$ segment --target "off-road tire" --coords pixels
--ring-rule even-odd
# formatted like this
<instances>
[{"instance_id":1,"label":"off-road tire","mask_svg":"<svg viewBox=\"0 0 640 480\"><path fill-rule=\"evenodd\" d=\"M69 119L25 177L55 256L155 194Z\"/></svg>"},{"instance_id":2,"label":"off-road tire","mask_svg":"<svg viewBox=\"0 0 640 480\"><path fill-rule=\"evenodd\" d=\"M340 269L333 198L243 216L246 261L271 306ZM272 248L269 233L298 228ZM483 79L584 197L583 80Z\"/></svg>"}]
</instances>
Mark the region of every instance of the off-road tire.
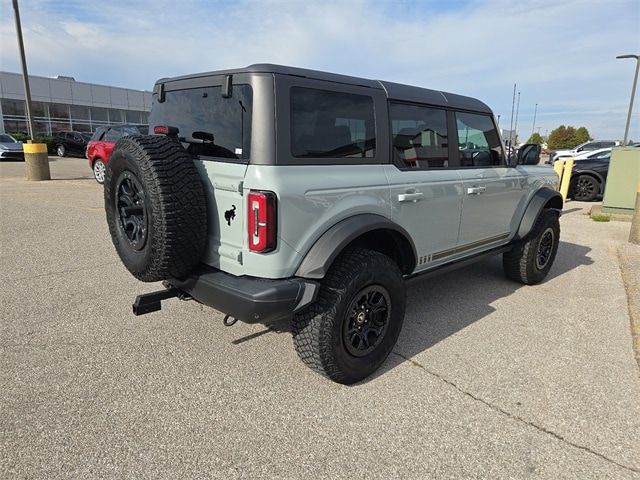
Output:
<instances>
[{"instance_id":1,"label":"off-road tire","mask_svg":"<svg viewBox=\"0 0 640 480\"><path fill-rule=\"evenodd\" d=\"M503 253L503 266L506 276L515 281L528 285L536 284L542 281L547 275L554 261L558 248L560 235L559 216L555 210L545 209L538 217L530 234L522 240L515 243L510 251ZM542 262L539 256L542 245L543 239L548 240L551 236L552 242L546 261Z\"/></svg>"},{"instance_id":2,"label":"off-road tire","mask_svg":"<svg viewBox=\"0 0 640 480\"><path fill-rule=\"evenodd\" d=\"M312 369L336 382L344 384L352 384L365 378L378 369L391 352L398 338L403 322L406 298L404 281L397 264L388 257L378 252L361 248L355 248L342 253L335 261L322 282L317 301L294 316L293 323L293 339L295 348L302 361ZM380 335L381 341L371 352L359 357L351 354L345 344L343 327L348 320L348 309L357 296L368 287L376 288L383 287L390 299L388 325L385 333Z\"/></svg>"},{"instance_id":3,"label":"off-road tire","mask_svg":"<svg viewBox=\"0 0 640 480\"><path fill-rule=\"evenodd\" d=\"M206 200L202 181L192 159L180 144L161 136L130 136L120 139L116 144L105 171L104 194L106 216L113 243L124 265L139 280L150 282L171 278L182 278L189 274L200 261L206 245L207 223ZM132 197L126 195L125 184L131 186L137 182L136 192L142 190L135 198L137 207L142 207L137 230L140 240L133 244L130 231L125 230L127 216L122 207Z\"/></svg>"}]
</instances>

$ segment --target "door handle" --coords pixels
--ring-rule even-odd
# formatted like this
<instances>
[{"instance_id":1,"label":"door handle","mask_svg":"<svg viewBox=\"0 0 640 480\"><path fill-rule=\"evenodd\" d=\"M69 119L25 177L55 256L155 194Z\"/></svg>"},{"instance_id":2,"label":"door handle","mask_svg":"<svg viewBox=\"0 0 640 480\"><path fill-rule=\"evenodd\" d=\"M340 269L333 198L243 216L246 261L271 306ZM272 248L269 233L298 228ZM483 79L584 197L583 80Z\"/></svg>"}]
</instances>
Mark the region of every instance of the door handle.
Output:
<instances>
[{"instance_id":1,"label":"door handle","mask_svg":"<svg viewBox=\"0 0 640 480\"><path fill-rule=\"evenodd\" d=\"M415 202L419 201L422 197L424 193L418 192L414 193L410 193L398 194L398 198L397 196L399 202Z\"/></svg>"},{"instance_id":2,"label":"door handle","mask_svg":"<svg viewBox=\"0 0 640 480\"><path fill-rule=\"evenodd\" d=\"M476 186L472 187L468 187L465 192L469 195L479 195L485 192L486 191L486 187L482 186Z\"/></svg>"}]
</instances>

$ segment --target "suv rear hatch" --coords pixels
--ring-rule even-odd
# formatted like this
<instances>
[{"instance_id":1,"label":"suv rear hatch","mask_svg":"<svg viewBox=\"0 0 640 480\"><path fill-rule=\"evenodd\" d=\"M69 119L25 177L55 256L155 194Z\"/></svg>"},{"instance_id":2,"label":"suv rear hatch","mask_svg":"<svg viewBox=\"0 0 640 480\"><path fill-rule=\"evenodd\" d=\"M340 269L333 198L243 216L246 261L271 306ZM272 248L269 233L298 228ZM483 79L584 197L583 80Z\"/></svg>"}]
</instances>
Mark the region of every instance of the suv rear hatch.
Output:
<instances>
[{"instance_id":1,"label":"suv rear hatch","mask_svg":"<svg viewBox=\"0 0 640 480\"><path fill-rule=\"evenodd\" d=\"M250 156L253 97L251 86L246 84L234 84L228 92L231 96L223 95L224 75L204 78L182 79L174 82L168 81L155 89L153 106L150 116L150 133L160 132L164 126L177 128L178 138L188 153L192 155L202 178L207 196L208 218L208 242L203 262L235 275L242 275L242 251L246 235L245 202L242 193L242 185Z\"/></svg>"}]
</instances>

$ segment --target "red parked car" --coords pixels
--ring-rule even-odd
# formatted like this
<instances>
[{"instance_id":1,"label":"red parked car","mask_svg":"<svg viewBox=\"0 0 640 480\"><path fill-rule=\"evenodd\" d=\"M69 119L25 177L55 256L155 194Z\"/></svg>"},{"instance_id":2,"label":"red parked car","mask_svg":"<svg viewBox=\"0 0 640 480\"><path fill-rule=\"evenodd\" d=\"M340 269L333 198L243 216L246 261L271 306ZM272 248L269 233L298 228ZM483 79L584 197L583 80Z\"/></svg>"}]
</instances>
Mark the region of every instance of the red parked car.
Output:
<instances>
[{"instance_id":1,"label":"red parked car","mask_svg":"<svg viewBox=\"0 0 640 480\"><path fill-rule=\"evenodd\" d=\"M89 165L93 170L96 181L101 184L104 182L106 165L117 140L124 136L135 135L148 135L148 125L126 124L124 125L116 125L105 127L99 127L93 135L87 146L86 156L89 161Z\"/></svg>"}]
</instances>

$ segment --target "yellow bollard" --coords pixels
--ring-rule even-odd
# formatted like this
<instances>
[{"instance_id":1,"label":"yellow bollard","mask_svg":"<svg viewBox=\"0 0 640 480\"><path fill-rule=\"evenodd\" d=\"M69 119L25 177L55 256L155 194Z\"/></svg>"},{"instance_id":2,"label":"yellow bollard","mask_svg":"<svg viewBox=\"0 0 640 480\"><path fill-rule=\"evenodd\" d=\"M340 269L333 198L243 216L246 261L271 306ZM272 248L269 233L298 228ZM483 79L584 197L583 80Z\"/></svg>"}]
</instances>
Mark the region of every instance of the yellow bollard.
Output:
<instances>
[{"instance_id":1,"label":"yellow bollard","mask_svg":"<svg viewBox=\"0 0 640 480\"><path fill-rule=\"evenodd\" d=\"M563 171L560 188L560 192L564 201L566 201L570 184L572 169L574 161L572 157L569 157L565 159Z\"/></svg>"},{"instance_id":2,"label":"yellow bollard","mask_svg":"<svg viewBox=\"0 0 640 480\"><path fill-rule=\"evenodd\" d=\"M560 179L562 178L562 174L564 166L564 162L561 160L556 160L554 163L553 168L555 172L556 172Z\"/></svg>"},{"instance_id":3,"label":"yellow bollard","mask_svg":"<svg viewBox=\"0 0 640 480\"><path fill-rule=\"evenodd\" d=\"M46 144L27 143L23 145L26 170L26 180L36 181L49 180L51 179L50 171L47 148Z\"/></svg>"}]
</instances>

